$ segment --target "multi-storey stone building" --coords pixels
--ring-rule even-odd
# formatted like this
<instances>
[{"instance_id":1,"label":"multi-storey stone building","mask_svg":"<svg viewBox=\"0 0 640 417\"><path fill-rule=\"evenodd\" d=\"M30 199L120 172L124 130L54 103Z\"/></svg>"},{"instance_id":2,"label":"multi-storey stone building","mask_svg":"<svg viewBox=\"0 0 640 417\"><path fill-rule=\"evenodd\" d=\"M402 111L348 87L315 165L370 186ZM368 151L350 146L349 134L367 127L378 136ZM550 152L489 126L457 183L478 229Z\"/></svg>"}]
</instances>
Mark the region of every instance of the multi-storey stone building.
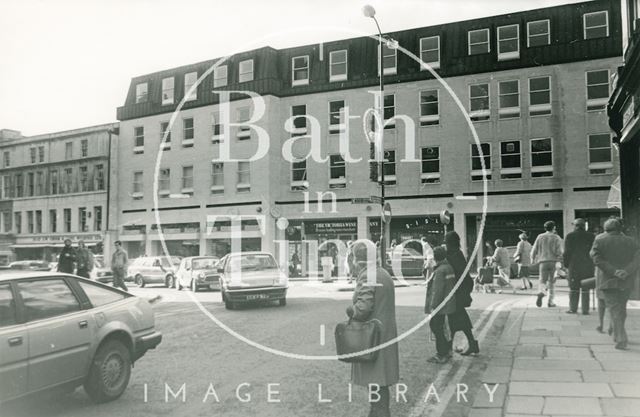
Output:
<instances>
[{"instance_id":1,"label":"multi-storey stone building","mask_svg":"<svg viewBox=\"0 0 640 417\"><path fill-rule=\"evenodd\" d=\"M33 259L54 260L65 239L70 238L74 243L81 239L100 253L107 228L108 198L108 175L112 137L117 136L117 123L90 127L28 137L24 137L17 132L3 135L0 145L2 160L0 171L1 188L0 213L0 228L2 235L9 238L14 259Z\"/></svg>"},{"instance_id":2,"label":"multi-storey stone building","mask_svg":"<svg viewBox=\"0 0 640 417\"><path fill-rule=\"evenodd\" d=\"M484 179L487 186L487 214L482 241L500 238L513 245L522 229L535 236L547 219L556 220L561 231L576 216L585 217L594 229L617 210L607 207L607 199L618 165L607 124L606 105L610 91L610 78L621 61L621 21L618 3L600 0L388 33L402 48L384 47L384 114L389 122L384 131L386 196L393 210L387 242L426 236L436 243L444 232L436 214L446 208L453 214L453 225L468 248L477 242L482 218ZM303 240L379 238L379 205L351 203L353 199L380 195L380 186L371 179L369 164L370 149L363 128L362 115L373 106L378 83L377 41L369 36L278 50L267 47L235 54L224 62L213 60L133 78L124 105L117 110L120 123L115 211L118 234L132 255L162 252L162 235L171 253L223 254L230 249L230 223L215 215L264 215L264 222L242 220L243 248L275 250L275 240L288 240L291 248L298 248ZM263 97L266 111L255 123L256 102L236 93L231 95L229 117L232 124L226 133L221 121L220 91L252 91ZM322 160L305 156L305 139L298 139L292 151L300 160L291 163L282 156L293 136L311 134L319 138ZM233 158L249 158L259 150L259 127L269 135L269 152L255 161L214 161L227 143ZM420 57L443 78L441 82L401 49ZM346 135L351 162L340 145L340 134ZM470 124L476 130L480 145L475 144ZM405 139L414 134L415 145Z\"/></svg>"}]
</instances>

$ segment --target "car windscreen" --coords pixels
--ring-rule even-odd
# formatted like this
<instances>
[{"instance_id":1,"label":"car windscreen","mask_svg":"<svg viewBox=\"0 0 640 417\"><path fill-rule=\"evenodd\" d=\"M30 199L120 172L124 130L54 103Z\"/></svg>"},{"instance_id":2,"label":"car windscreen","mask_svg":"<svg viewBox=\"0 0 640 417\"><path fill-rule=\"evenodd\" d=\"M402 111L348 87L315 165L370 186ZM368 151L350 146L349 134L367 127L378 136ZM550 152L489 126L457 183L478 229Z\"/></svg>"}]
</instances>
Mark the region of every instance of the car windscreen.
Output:
<instances>
[{"instance_id":1,"label":"car windscreen","mask_svg":"<svg viewBox=\"0 0 640 417\"><path fill-rule=\"evenodd\" d=\"M230 269L232 272L243 271L254 271L270 269L276 269L277 265L273 257L265 254L259 254L255 255L244 255L239 257L235 257L230 260Z\"/></svg>"},{"instance_id":2,"label":"car windscreen","mask_svg":"<svg viewBox=\"0 0 640 417\"><path fill-rule=\"evenodd\" d=\"M193 259L192 264L192 269L213 269L215 268L217 263L218 263L218 259L216 258L199 258L197 259Z\"/></svg>"}]
</instances>

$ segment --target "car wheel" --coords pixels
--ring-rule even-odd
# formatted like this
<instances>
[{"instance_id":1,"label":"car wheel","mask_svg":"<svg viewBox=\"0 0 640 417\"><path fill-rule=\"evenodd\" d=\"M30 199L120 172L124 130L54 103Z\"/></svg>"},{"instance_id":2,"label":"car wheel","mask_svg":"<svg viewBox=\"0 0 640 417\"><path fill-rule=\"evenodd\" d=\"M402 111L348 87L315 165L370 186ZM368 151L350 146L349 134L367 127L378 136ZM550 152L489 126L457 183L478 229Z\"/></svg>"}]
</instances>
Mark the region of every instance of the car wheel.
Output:
<instances>
[{"instance_id":1,"label":"car wheel","mask_svg":"<svg viewBox=\"0 0 640 417\"><path fill-rule=\"evenodd\" d=\"M93 401L97 403L102 403L114 400L120 397L128 385L131 373L131 360L129 351L119 340L108 340L99 349L94 358L90 368L89 374L84 384L84 389Z\"/></svg>"},{"instance_id":2,"label":"car wheel","mask_svg":"<svg viewBox=\"0 0 640 417\"><path fill-rule=\"evenodd\" d=\"M224 302L225 304L225 308L228 310L233 310L235 307L234 303L228 300L225 300Z\"/></svg>"},{"instance_id":3,"label":"car wheel","mask_svg":"<svg viewBox=\"0 0 640 417\"><path fill-rule=\"evenodd\" d=\"M175 284L175 278L172 276L174 275L168 275L165 279L165 287L168 288L174 288Z\"/></svg>"},{"instance_id":4,"label":"car wheel","mask_svg":"<svg viewBox=\"0 0 640 417\"><path fill-rule=\"evenodd\" d=\"M146 284L143 277L140 275L136 275L135 279L135 283L142 288L145 287Z\"/></svg>"},{"instance_id":5,"label":"car wheel","mask_svg":"<svg viewBox=\"0 0 640 417\"><path fill-rule=\"evenodd\" d=\"M282 306L286 306L286 299L284 298L279 300L279 305Z\"/></svg>"},{"instance_id":6,"label":"car wheel","mask_svg":"<svg viewBox=\"0 0 640 417\"><path fill-rule=\"evenodd\" d=\"M198 288L197 283L195 279L192 279L191 282L191 291L196 292L198 292Z\"/></svg>"}]
</instances>

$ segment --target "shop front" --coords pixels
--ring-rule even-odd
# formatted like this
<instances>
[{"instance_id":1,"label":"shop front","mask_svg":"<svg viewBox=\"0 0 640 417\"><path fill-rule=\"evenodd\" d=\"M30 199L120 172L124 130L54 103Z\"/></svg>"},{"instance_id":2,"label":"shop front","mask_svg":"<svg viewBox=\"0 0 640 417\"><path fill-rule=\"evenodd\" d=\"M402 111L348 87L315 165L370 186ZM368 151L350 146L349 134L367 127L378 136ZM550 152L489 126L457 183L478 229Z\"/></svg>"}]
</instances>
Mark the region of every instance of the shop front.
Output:
<instances>
[{"instance_id":1,"label":"shop front","mask_svg":"<svg viewBox=\"0 0 640 417\"><path fill-rule=\"evenodd\" d=\"M73 247L77 247L79 241L83 240L86 246L96 254L102 254L102 248L103 236L100 234L94 234L89 233L85 234L64 234L46 235L18 236L15 243L11 247L15 253L16 260L43 260L49 262L56 262L58 254L63 246L66 239L71 239Z\"/></svg>"},{"instance_id":2,"label":"shop front","mask_svg":"<svg viewBox=\"0 0 640 417\"><path fill-rule=\"evenodd\" d=\"M575 210L575 218L582 218L586 220L587 224L587 230L594 234L598 234L603 232L604 228L604 222L610 218L620 216L620 211L617 209L603 209L599 210Z\"/></svg>"},{"instance_id":3,"label":"shop front","mask_svg":"<svg viewBox=\"0 0 640 417\"><path fill-rule=\"evenodd\" d=\"M453 230L454 224L454 219L452 215L450 225L445 225L440 222L439 215L427 215L425 216L400 216L392 218L389 225L389 237L386 243L389 246L411 240L420 240L423 236L432 247L443 243L444 233L449 230ZM380 237L380 218L369 218L369 234L372 241L377 242Z\"/></svg>"},{"instance_id":4,"label":"shop front","mask_svg":"<svg viewBox=\"0 0 640 417\"><path fill-rule=\"evenodd\" d=\"M205 247L203 253L208 256L215 256L220 258L233 251L232 238L232 223L228 216L223 216L209 215L207 221ZM240 220L239 224L240 240L240 251L245 252L262 250L262 230L258 218L246 218Z\"/></svg>"}]
</instances>

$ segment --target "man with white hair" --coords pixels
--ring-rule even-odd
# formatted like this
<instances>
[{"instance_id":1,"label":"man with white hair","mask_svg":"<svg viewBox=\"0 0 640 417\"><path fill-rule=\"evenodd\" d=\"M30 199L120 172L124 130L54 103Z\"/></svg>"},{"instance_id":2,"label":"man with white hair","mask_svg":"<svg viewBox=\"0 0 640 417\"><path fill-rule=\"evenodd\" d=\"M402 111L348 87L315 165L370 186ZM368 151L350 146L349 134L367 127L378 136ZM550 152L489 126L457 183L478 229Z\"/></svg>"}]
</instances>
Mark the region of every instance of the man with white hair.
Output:
<instances>
[{"instance_id":1,"label":"man with white hair","mask_svg":"<svg viewBox=\"0 0 640 417\"><path fill-rule=\"evenodd\" d=\"M626 312L626 307L630 291L634 285L640 265L640 247L636 241L622 233L622 225L619 219L614 218L606 221L604 225L605 232L595 238L590 254L596 267L596 289L602 291L606 305L610 312L614 335L615 349L627 350L628 339L625 328Z\"/></svg>"}]
</instances>

